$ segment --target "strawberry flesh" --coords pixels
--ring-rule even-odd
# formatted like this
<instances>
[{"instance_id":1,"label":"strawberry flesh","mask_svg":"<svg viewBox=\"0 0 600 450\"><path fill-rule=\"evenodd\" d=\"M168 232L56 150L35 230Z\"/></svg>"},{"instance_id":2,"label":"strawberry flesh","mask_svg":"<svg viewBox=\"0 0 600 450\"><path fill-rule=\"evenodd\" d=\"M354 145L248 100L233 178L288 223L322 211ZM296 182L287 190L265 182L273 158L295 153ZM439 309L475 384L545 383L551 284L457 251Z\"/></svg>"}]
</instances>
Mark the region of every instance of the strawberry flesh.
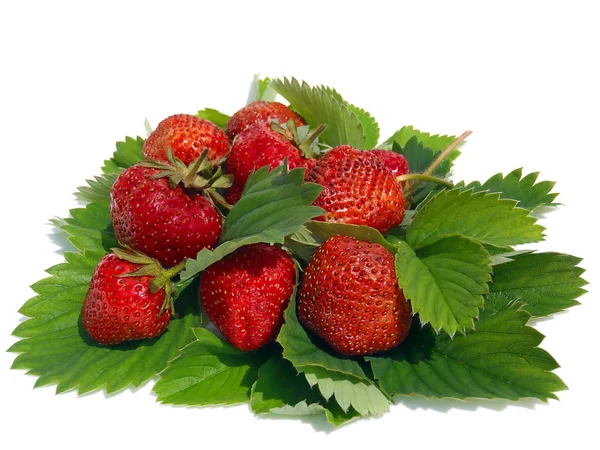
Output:
<instances>
[{"instance_id":1,"label":"strawberry flesh","mask_svg":"<svg viewBox=\"0 0 600 450\"><path fill-rule=\"evenodd\" d=\"M212 249L218 240L222 225L221 216L210 201L201 194L187 191L181 185L171 189L166 178L151 179L159 170L136 165L127 169L118 177L111 190L110 207L115 235L120 244L128 246L158 260L165 267L175 266L187 258L195 258L198 252L204 248Z\"/></svg>"},{"instance_id":2,"label":"strawberry flesh","mask_svg":"<svg viewBox=\"0 0 600 450\"><path fill-rule=\"evenodd\" d=\"M411 306L399 288L395 272L393 255L379 244L360 241L353 238L338 235L329 239L318 248L307 266L299 292L297 312L298 318L302 325L322 338L337 352L348 356L372 354L397 347L406 337L412 322Z\"/></svg>"},{"instance_id":3,"label":"strawberry flesh","mask_svg":"<svg viewBox=\"0 0 600 450\"><path fill-rule=\"evenodd\" d=\"M102 258L94 272L82 308L82 316L83 326L92 339L102 344L112 345L127 341L144 339L158 336L166 329L170 321L171 313L169 307L161 312L161 307L165 299L165 292L164 288L152 293L149 286L152 276L124 277L142 266L118 258L115 254L108 254Z\"/></svg>"},{"instance_id":4,"label":"strawberry flesh","mask_svg":"<svg viewBox=\"0 0 600 450\"><path fill-rule=\"evenodd\" d=\"M236 112L227 123L225 131L230 140L234 140L237 135L247 128L261 122L268 122L277 119L281 125L291 119L299 126L305 125L304 120L298 115L292 111L286 106L278 102L255 101Z\"/></svg>"},{"instance_id":5,"label":"strawberry flesh","mask_svg":"<svg viewBox=\"0 0 600 450\"><path fill-rule=\"evenodd\" d=\"M324 209L326 214L315 219L321 221L345 223L372 227L383 233L402 222L405 209L405 199L400 186L380 158L371 152L357 150L349 146L338 146L329 151L306 173L306 181L317 183L325 188L313 204Z\"/></svg>"},{"instance_id":6,"label":"strawberry flesh","mask_svg":"<svg viewBox=\"0 0 600 450\"><path fill-rule=\"evenodd\" d=\"M200 294L203 306L209 318L233 346L244 351L255 350L274 340L283 322L283 314L293 292L296 279L296 273L293 260L281 248L265 244L254 244L242 247L209 267L202 273L200 281Z\"/></svg>"},{"instance_id":7,"label":"strawberry flesh","mask_svg":"<svg viewBox=\"0 0 600 450\"><path fill-rule=\"evenodd\" d=\"M272 129L270 123L263 122L246 129L239 134L234 142L226 164L225 172L234 176L233 186L227 192L226 200L231 204L235 204L239 199L248 178L251 172L265 166L269 166L272 169L281 165L286 157L289 169L300 167L312 167L317 161L313 158L305 158L301 150L291 141L282 134Z\"/></svg>"},{"instance_id":8,"label":"strawberry flesh","mask_svg":"<svg viewBox=\"0 0 600 450\"><path fill-rule=\"evenodd\" d=\"M214 165L226 157L229 151L229 140L223 131L210 121L189 114L177 114L163 120L144 142L143 151L145 158L160 161L167 161L167 148L171 147L175 156L188 166L200 156L204 149L208 149L208 157Z\"/></svg>"},{"instance_id":9,"label":"strawberry flesh","mask_svg":"<svg viewBox=\"0 0 600 450\"><path fill-rule=\"evenodd\" d=\"M390 150L378 149L374 149L369 151L382 159L382 160L386 168L391 171L394 177L397 177L409 173L409 167L408 162L404 155L395 152Z\"/></svg>"}]
</instances>

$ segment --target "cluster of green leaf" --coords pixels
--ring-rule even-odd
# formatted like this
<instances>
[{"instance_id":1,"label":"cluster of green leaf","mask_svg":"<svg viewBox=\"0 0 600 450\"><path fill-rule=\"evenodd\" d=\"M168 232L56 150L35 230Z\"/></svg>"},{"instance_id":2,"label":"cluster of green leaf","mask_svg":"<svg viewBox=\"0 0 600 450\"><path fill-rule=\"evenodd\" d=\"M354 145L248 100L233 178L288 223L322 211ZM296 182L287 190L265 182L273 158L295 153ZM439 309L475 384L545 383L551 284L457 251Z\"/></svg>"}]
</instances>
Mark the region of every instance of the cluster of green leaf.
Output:
<instances>
[{"instance_id":1,"label":"cluster of green leaf","mask_svg":"<svg viewBox=\"0 0 600 450\"><path fill-rule=\"evenodd\" d=\"M389 410L391 403L407 395L441 398L537 398L545 402L566 386L552 371L559 365L540 345L544 337L527 323L531 317L550 315L575 305L585 286L578 258L558 253L513 252L513 246L542 241L544 229L530 212L540 206L554 206L553 182L537 182L537 172L523 177L520 169L504 177L500 173L484 183L459 183L450 189L424 182L413 194L413 206L402 225L384 235L368 227L312 221L324 211L312 205L322 187L303 181L304 169L260 168L250 177L240 200L227 214L219 245L190 259L180 277L176 307L179 313L162 336L150 340L110 347L94 344L81 325L80 310L95 265L111 247L118 245L112 232L109 208L110 187L120 172L140 160L143 139L126 138L102 168L103 174L77 190L76 196L88 205L70 211L70 218L53 220L78 251L64 253L65 262L47 270L50 276L31 286L36 293L19 311L28 318L13 331L21 339L8 350L19 354L12 365L38 376L36 386L55 384L58 392L74 389L81 393L101 389L109 393L158 377L154 389L161 403L198 406L248 403L254 413L294 416L321 415L336 426L363 416L380 416ZM263 242L285 246L303 267L326 239L339 234L380 244L394 255L398 283L411 303L415 317L409 337L396 349L367 357L351 358L339 356L297 322L295 291L285 312L285 322L275 342L255 352L241 352L200 324L198 277L205 268L244 245ZM331 146L346 144L365 149L377 146L379 125L369 113L345 101L334 89L322 86L312 87L295 79L263 80L256 78L248 99L273 99L276 91L311 125L329 124L322 141ZM423 172L455 138L425 133L405 126L378 146L403 153L413 172ZM229 116L211 108L197 113L224 129ZM448 178L457 149L435 170L434 176Z\"/></svg>"},{"instance_id":2,"label":"cluster of green leaf","mask_svg":"<svg viewBox=\"0 0 600 450\"><path fill-rule=\"evenodd\" d=\"M98 262L116 242L110 230L109 193L113 181L122 170L140 160L143 139L139 138L117 143L117 150L111 159L106 161L102 169L103 175L88 181L88 186L79 188L76 194L81 200L89 202L85 207L71 210L69 218L53 220L54 225L66 235L77 251L64 253L65 262L46 270L50 276L35 283L32 288L37 295L25 303L19 311L29 319L19 324L12 334L22 338L8 350L19 354L11 367L26 370L31 374L38 376L35 386L55 384L57 392L76 390L80 393L103 389L109 394L131 386L137 387L164 369L169 361L175 357L180 349L193 340L191 329L199 323L195 297L190 289L179 297L177 304L178 318L173 320L164 334L154 339L110 347L97 344L88 336L81 323L81 307L93 272Z\"/></svg>"}]
</instances>

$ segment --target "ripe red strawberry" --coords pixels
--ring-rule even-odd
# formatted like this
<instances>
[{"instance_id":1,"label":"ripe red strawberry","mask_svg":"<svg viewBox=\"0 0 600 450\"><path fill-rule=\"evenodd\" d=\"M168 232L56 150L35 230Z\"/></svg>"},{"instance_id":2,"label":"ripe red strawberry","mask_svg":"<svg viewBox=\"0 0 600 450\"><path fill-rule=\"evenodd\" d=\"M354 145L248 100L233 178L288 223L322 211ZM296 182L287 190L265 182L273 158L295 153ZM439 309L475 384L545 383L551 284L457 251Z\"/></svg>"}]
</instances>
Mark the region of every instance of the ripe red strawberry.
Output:
<instances>
[{"instance_id":1,"label":"ripe red strawberry","mask_svg":"<svg viewBox=\"0 0 600 450\"><path fill-rule=\"evenodd\" d=\"M407 174L409 172L409 168L407 159L402 154L389 150L378 149L374 149L370 152L377 155L383 160L384 164L392 173L396 177Z\"/></svg>"},{"instance_id":2,"label":"ripe red strawberry","mask_svg":"<svg viewBox=\"0 0 600 450\"><path fill-rule=\"evenodd\" d=\"M313 204L326 210L326 214L315 219L321 221L346 223L373 227L383 233L402 222L405 208L405 200L401 188L390 171L386 169L382 160L371 152L357 150L349 146L339 146L328 151L306 175L306 181L317 183L324 187L320 195Z\"/></svg>"},{"instance_id":3,"label":"ripe red strawberry","mask_svg":"<svg viewBox=\"0 0 600 450\"><path fill-rule=\"evenodd\" d=\"M297 126L305 125L304 120L298 115L292 111L286 106L278 102L256 101L249 104L232 115L226 126L226 133L230 140L233 140L237 135L250 126L262 122L268 122L277 119L282 124L288 122L291 118Z\"/></svg>"},{"instance_id":4,"label":"ripe red strawberry","mask_svg":"<svg viewBox=\"0 0 600 450\"><path fill-rule=\"evenodd\" d=\"M202 273L200 281L200 294L203 306L209 318L233 346L244 351L255 350L274 340L283 322L283 313L287 306L296 281L296 272L292 259L281 248L265 244L254 244L242 247L209 267Z\"/></svg>"},{"instance_id":5,"label":"ripe red strawberry","mask_svg":"<svg viewBox=\"0 0 600 450\"><path fill-rule=\"evenodd\" d=\"M306 268L299 292L297 311L299 322L322 338L336 351L344 355L365 355L391 349L399 345L407 336L412 320L411 306L399 288L395 272L393 255L379 244L359 241L353 238L338 235L329 239L319 247Z\"/></svg>"},{"instance_id":6,"label":"ripe red strawberry","mask_svg":"<svg viewBox=\"0 0 600 450\"><path fill-rule=\"evenodd\" d=\"M311 147L312 143L324 128L320 128L310 135L303 141L299 138L293 121L288 121L285 128L277 124L264 122L248 127L238 135L233 144L226 165L225 172L234 176L233 186L227 193L227 201L231 204L235 204L239 199L248 178L251 172L267 165L272 169L282 164L287 157L289 169L300 167L310 168L316 163L315 154Z\"/></svg>"},{"instance_id":7,"label":"ripe red strawberry","mask_svg":"<svg viewBox=\"0 0 600 450\"><path fill-rule=\"evenodd\" d=\"M129 246L159 260L162 265L167 267L179 264L186 258L196 257L197 253L204 248L213 248L219 237L222 225L221 215L204 195L192 191L178 184L172 187L166 178L153 178L161 174L161 170L137 164L127 169L118 177L111 190L110 210L115 234L120 244Z\"/></svg>"},{"instance_id":8,"label":"ripe red strawberry","mask_svg":"<svg viewBox=\"0 0 600 450\"><path fill-rule=\"evenodd\" d=\"M167 161L167 148L171 147L175 156L188 166L199 157L204 149L208 149L208 157L215 166L227 156L230 148L228 138L222 130L210 121L189 114L177 114L163 120L144 142L143 153L146 159L162 161Z\"/></svg>"},{"instance_id":9,"label":"ripe red strawberry","mask_svg":"<svg viewBox=\"0 0 600 450\"><path fill-rule=\"evenodd\" d=\"M84 327L92 339L102 344L109 345L116 344L126 341L150 338L160 335L168 326L171 316L171 308L165 308L169 301L169 293L165 286L155 292L151 292L150 285L153 276L149 275L141 276L130 276L136 271L143 267L143 264L133 263L114 254L108 254L101 259L93 274L82 308L82 318Z\"/></svg>"}]
</instances>

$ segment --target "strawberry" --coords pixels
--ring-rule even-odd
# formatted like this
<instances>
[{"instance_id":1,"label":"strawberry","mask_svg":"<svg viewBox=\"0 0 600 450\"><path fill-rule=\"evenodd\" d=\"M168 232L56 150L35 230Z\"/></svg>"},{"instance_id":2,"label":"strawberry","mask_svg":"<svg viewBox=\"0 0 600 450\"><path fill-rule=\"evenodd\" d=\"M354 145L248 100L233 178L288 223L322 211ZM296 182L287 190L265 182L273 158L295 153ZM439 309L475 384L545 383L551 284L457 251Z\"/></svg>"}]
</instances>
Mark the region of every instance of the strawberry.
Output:
<instances>
[{"instance_id":1,"label":"strawberry","mask_svg":"<svg viewBox=\"0 0 600 450\"><path fill-rule=\"evenodd\" d=\"M109 345L118 344L126 341L150 338L160 335L167 327L172 315L171 288L168 272L163 278L162 286L153 284L154 277L164 273L157 261L139 253L126 250L114 249L114 253L106 255L101 259L94 272L82 307L82 316L83 326L92 339L102 344Z\"/></svg>"},{"instance_id":2,"label":"strawberry","mask_svg":"<svg viewBox=\"0 0 600 450\"><path fill-rule=\"evenodd\" d=\"M225 132L231 141L240 133L248 127L261 122L269 122L276 119L281 123L285 123L292 119L298 127L306 124L304 120L298 115L292 111L286 106L278 102L254 101L232 115L227 124Z\"/></svg>"},{"instance_id":3,"label":"strawberry","mask_svg":"<svg viewBox=\"0 0 600 450\"><path fill-rule=\"evenodd\" d=\"M317 183L325 188L313 204L324 209L326 214L315 219L322 221L348 223L373 227L383 233L402 222L405 208L405 200L401 188L390 171L386 169L382 160L372 152L357 150L349 146L340 146L332 149L326 153L306 175L306 181Z\"/></svg>"},{"instance_id":4,"label":"strawberry","mask_svg":"<svg viewBox=\"0 0 600 450\"><path fill-rule=\"evenodd\" d=\"M119 175L111 190L110 203L111 216L116 237L120 244L129 246L159 260L161 264L167 267L174 266L189 258L196 257L197 253L204 248L212 249L218 240L222 226L222 217L207 195L217 195L210 187L227 187L231 184L225 177L221 177L219 168L216 174L211 176L211 163L206 157L206 151L187 169L180 160L174 159L171 150L169 155L173 165L155 162L143 162L127 169ZM201 193L194 189L206 189Z\"/></svg>"},{"instance_id":5,"label":"strawberry","mask_svg":"<svg viewBox=\"0 0 600 450\"><path fill-rule=\"evenodd\" d=\"M219 164L227 155L229 151L229 140L223 131L210 121L189 114L177 114L163 120L144 142L143 153L146 159L162 161L167 161L167 148L172 148L174 155L184 163L188 165L198 158L204 149L208 149L208 157L214 165Z\"/></svg>"},{"instance_id":6,"label":"strawberry","mask_svg":"<svg viewBox=\"0 0 600 450\"><path fill-rule=\"evenodd\" d=\"M330 238L317 249L304 272L304 277L299 292L297 311L299 321L306 328L322 338L337 352L349 356L370 354L390 349L399 345L407 336L412 320L411 306L399 288L395 272L393 255L379 244L361 241L349 237L336 235Z\"/></svg>"},{"instance_id":7,"label":"strawberry","mask_svg":"<svg viewBox=\"0 0 600 450\"><path fill-rule=\"evenodd\" d=\"M389 150L378 149L369 150L370 152L377 155L383 160L385 167L393 173L394 177L407 174L409 172L409 168L407 159L402 154Z\"/></svg>"},{"instance_id":8,"label":"strawberry","mask_svg":"<svg viewBox=\"0 0 600 450\"><path fill-rule=\"evenodd\" d=\"M231 204L235 204L239 199L248 177L252 171L268 165L272 169L282 164L286 157L288 161L288 168L292 169L298 167L310 168L316 163L315 154L313 147L313 143L317 136L323 131L324 127L320 127L311 134L302 139L298 136L298 131L292 119L282 126L274 122L270 123L264 122L248 127L238 135L233 144L226 165L226 172L234 177L233 186L227 193L227 201Z\"/></svg>"},{"instance_id":9,"label":"strawberry","mask_svg":"<svg viewBox=\"0 0 600 450\"><path fill-rule=\"evenodd\" d=\"M278 247L267 244L255 244L242 247L209 267L202 273L200 281L200 294L203 306L209 318L233 346L244 351L255 350L274 340L283 322L283 314L291 296L296 282L296 272L294 263L287 253Z\"/></svg>"}]
</instances>

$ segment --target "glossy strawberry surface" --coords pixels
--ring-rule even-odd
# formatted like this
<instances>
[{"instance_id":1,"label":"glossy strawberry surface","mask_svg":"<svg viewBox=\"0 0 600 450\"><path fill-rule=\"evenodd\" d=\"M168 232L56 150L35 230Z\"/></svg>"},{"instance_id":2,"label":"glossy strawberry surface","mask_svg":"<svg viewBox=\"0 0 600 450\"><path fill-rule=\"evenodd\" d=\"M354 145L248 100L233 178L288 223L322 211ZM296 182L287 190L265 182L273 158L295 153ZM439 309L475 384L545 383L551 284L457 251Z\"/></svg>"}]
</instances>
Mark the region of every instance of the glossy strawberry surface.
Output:
<instances>
[{"instance_id":1,"label":"glossy strawberry surface","mask_svg":"<svg viewBox=\"0 0 600 450\"><path fill-rule=\"evenodd\" d=\"M319 184L324 188L314 205L324 209L326 214L315 219L323 221L346 223L373 227L383 233L402 222L405 209L405 199L401 188L390 171L386 169L382 159L368 151L361 151L348 146L339 146L330 150L307 172L306 181L313 182Z\"/></svg>"},{"instance_id":2,"label":"glossy strawberry surface","mask_svg":"<svg viewBox=\"0 0 600 450\"><path fill-rule=\"evenodd\" d=\"M274 340L283 322L283 313L288 304L296 282L296 273L294 263L287 253L278 247L265 244L255 244L242 247L209 267L202 273L200 281L200 295L203 307L210 319L233 346L244 351L255 350Z\"/></svg>"},{"instance_id":3,"label":"glossy strawberry surface","mask_svg":"<svg viewBox=\"0 0 600 450\"><path fill-rule=\"evenodd\" d=\"M177 114L164 119L149 136L143 144L143 153L146 159L151 159L161 161L167 161L167 148L171 147L175 156L188 165L198 158L204 149L208 149L208 157L214 164L227 156L230 147L228 138L222 130L210 121L189 114Z\"/></svg>"},{"instance_id":4,"label":"glossy strawberry surface","mask_svg":"<svg viewBox=\"0 0 600 450\"><path fill-rule=\"evenodd\" d=\"M160 261L163 266L168 267L176 265L186 258L196 257L197 253L204 248L213 248L219 237L222 225L222 218L211 202L200 193L191 192L179 186L171 189L166 178L151 179L159 170L136 165L127 169L118 177L111 190L110 207L116 239L122 244L127 245Z\"/></svg>"},{"instance_id":5,"label":"glossy strawberry surface","mask_svg":"<svg viewBox=\"0 0 600 450\"><path fill-rule=\"evenodd\" d=\"M370 151L370 152L380 157L384 163L385 167L392 172L395 177L409 173L409 167L407 159L402 154L389 150L378 149L374 149Z\"/></svg>"},{"instance_id":6,"label":"glossy strawberry surface","mask_svg":"<svg viewBox=\"0 0 600 450\"><path fill-rule=\"evenodd\" d=\"M165 290L161 289L151 294L149 285L152 278L150 276L132 277L125 277L142 266L121 259L114 254L108 254L102 258L94 272L82 308L82 316L83 326L92 339L102 344L111 345L133 340L137 340L155 337L161 334L167 327L170 321L171 313L169 308L159 312L165 299Z\"/></svg>"},{"instance_id":7,"label":"glossy strawberry surface","mask_svg":"<svg viewBox=\"0 0 600 450\"><path fill-rule=\"evenodd\" d=\"M288 120L293 119L297 126L305 125L304 120L286 106L278 102L256 101L249 104L232 115L226 126L226 133L230 140L233 140L237 135L250 126L263 122L267 122L276 119L282 124L286 123Z\"/></svg>"},{"instance_id":8,"label":"glossy strawberry surface","mask_svg":"<svg viewBox=\"0 0 600 450\"><path fill-rule=\"evenodd\" d=\"M344 355L365 355L391 349L399 345L407 336L412 320L411 307L399 288L395 272L393 255L379 244L360 241L346 236L334 236L321 245L313 256L304 272L302 283L299 292L297 310L298 318L302 325L322 338L336 351Z\"/></svg>"},{"instance_id":9,"label":"glossy strawberry surface","mask_svg":"<svg viewBox=\"0 0 600 450\"><path fill-rule=\"evenodd\" d=\"M287 158L289 169L300 167L312 167L317 161L313 158L305 158L302 152L297 145L282 134L272 129L269 123L264 122L245 129L239 134L232 145L231 152L227 160L225 172L234 176L233 186L228 190L226 198L230 204L234 204L238 201L250 173L264 166L268 166L272 169L280 165Z\"/></svg>"}]
</instances>

